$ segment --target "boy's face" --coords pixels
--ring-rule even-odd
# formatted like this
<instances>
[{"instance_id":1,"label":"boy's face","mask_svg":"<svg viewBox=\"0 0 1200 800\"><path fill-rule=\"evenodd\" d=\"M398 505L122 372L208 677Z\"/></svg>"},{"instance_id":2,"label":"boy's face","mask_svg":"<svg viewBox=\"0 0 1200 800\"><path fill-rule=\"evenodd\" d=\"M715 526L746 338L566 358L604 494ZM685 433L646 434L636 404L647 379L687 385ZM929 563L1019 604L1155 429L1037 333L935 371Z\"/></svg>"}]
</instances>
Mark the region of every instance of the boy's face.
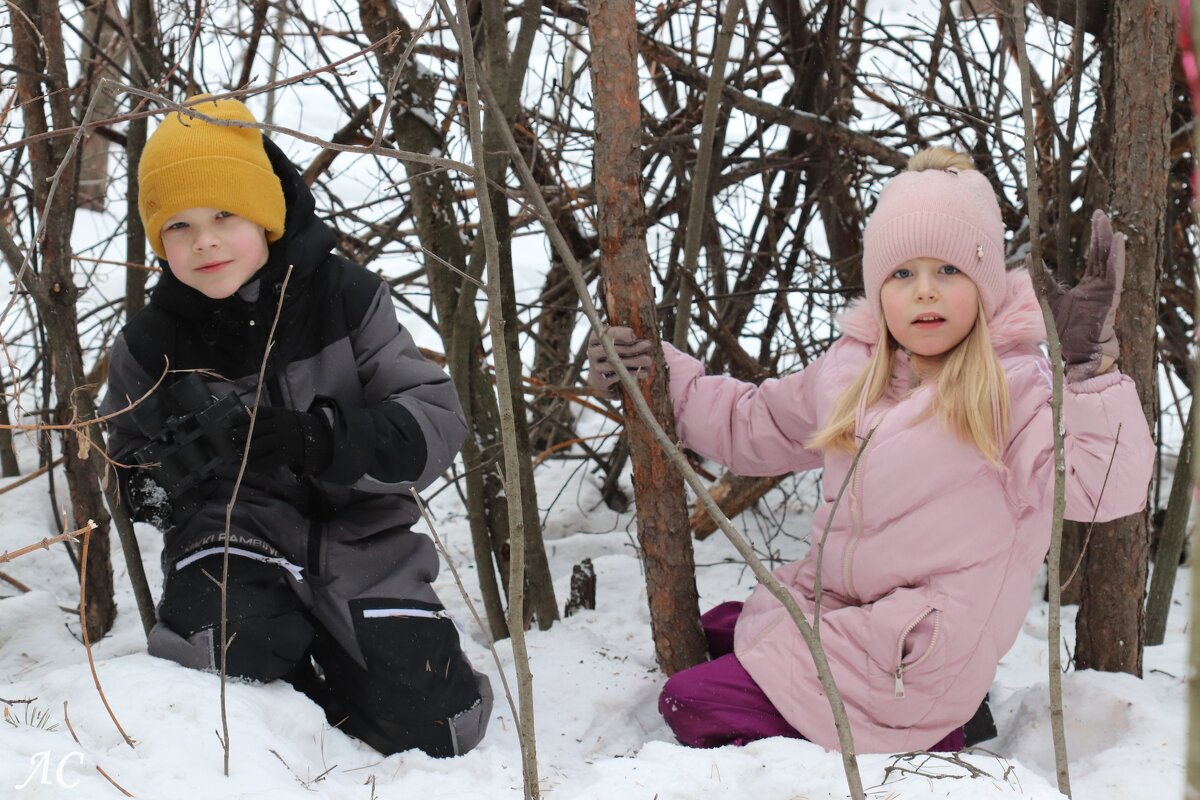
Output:
<instances>
[{"instance_id":1,"label":"boy's face","mask_svg":"<svg viewBox=\"0 0 1200 800\"><path fill-rule=\"evenodd\" d=\"M264 228L242 217L218 209L194 207L179 212L167 219L162 228L162 239L171 271L180 282L213 299L224 299L235 293L265 264L268 256L268 247Z\"/></svg>"}]
</instances>

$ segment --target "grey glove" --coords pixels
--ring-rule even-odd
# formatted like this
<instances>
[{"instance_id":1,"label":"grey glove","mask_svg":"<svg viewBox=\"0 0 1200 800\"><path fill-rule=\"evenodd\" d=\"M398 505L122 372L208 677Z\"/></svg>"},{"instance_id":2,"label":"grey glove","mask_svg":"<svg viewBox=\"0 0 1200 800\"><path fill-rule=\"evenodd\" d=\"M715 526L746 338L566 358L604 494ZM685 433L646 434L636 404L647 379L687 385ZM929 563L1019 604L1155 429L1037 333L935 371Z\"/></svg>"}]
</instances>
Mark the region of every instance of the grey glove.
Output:
<instances>
[{"instance_id":1,"label":"grey glove","mask_svg":"<svg viewBox=\"0 0 1200 800\"><path fill-rule=\"evenodd\" d=\"M1107 371L1117 361L1119 345L1114 329L1115 315L1120 302L1125 269L1125 238L1123 234L1113 234L1110 218L1102 211L1098 210L1093 213L1090 243L1086 269L1076 286L1070 289L1058 283L1043 264L1049 288L1048 300L1062 347L1067 382L1077 382Z\"/></svg>"},{"instance_id":2,"label":"grey glove","mask_svg":"<svg viewBox=\"0 0 1200 800\"><path fill-rule=\"evenodd\" d=\"M607 326L604 333L610 337L622 363L628 371L639 377L644 373L649 373L654 364L649 340L636 337L631 328L620 326ZM617 376L597 335L592 332L587 352L589 362L588 381L601 395L610 398L615 398L619 396Z\"/></svg>"}]
</instances>

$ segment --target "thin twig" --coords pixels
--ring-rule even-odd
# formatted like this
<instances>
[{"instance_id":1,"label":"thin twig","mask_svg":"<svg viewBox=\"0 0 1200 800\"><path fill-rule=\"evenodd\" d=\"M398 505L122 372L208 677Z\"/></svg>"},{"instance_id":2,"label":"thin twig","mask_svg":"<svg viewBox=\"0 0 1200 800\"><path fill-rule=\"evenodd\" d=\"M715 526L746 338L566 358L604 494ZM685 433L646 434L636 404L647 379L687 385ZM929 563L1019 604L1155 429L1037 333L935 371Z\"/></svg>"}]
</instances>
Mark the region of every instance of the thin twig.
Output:
<instances>
[{"instance_id":1,"label":"thin twig","mask_svg":"<svg viewBox=\"0 0 1200 800\"><path fill-rule=\"evenodd\" d=\"M742 0L727 0L720 26L716 49L709 70L709 76L705 94L700 141L695 160L685 235L683 274L693 277L696 272L699 248L707 216L709 180L718 117L720 109L730 46L737 17L742 5ZM672 342L677 349L687 352L687 336L691 320L692 288L685 282L680 285L677 300L675 327Z\"/></svg>"},{"instance_id":2,"label":"thin twig","mask_svg":"<svg viewBox=\"0 0 1200 800\"><path fill-rule=\"evenodd\" d=\"M81 557L79 618L81 622L81 630L90 669L97 691L106 710L123 739L128 746L135 748L134 741L126 734L115 715L102 688L95 665L88 629L86 613L87 559L91 532L97 525L90 519L87 525L83 530L84 534Z\"/></svg>"},{"instance_id":3,"label":"thin twig","mask_svg":"<svg viewBox=\"0 0 1200 800\"><path fill-rule=\"evenodd\" d=\"M458 589L478 627L483 633L494 661L514 720L518 720L519 716L506 674L495 646L495 642L488 625L484 622L471 598L467 592L456 567L455 563L438 533L426 506L414 487L409 489L414 499L437 547L449 568Z\"/></svg>"},{"instance_id":4,"label":"thin twig","mask_svg":"<svg viewBox=\"0 0 1200 800\"><path fill-rule=\"evenodd\" d=\"M1065 462L1062 415L1063 403L1063 366L1061 344L1048 300L1048 291L1042 271L1041 246L1039 231L1040 205L1032 107L1030 67L1025 39L1024 4L1011 3L1009 7L1019 62L1024 126L1024 150L1026 174L1026 200L1029 216L1031 255L1030 277L1039 289L1038 293L1046 328L1052 375L1052 423L1055 476L1051 539L1048 557L1048 665L1051 727L1059 792L1071 796L1063 709L1060 635L1061 615L1061 554L1063 522L1065 507Z\"/></svg>"},{"instance_id":5,"label":"thin twig","mask_svg":"<svg viewBox=\"0 0 1200 800\"><path fill-rule=\"evenodd\" d=\"M431 3L417 30L413 33L406 47L396 65L386 91L383 107L372 143L375 148L380 146L385 126L389 116L401 74L416 44L428 28L436 4Z\"/></svg>"},{"instance_id":6,"label":"thin twig","mask_svg":"<svg viewBox=\"0 0 1200 800\"><path fill-rule=\"evenodd\" d=\"M1119 442L1119 435L1123 424L1119 423L1114 439L1113 451L1109 460L1100 492L1095 502L1092 518L1090 522L1077 560L1069 576L1062 584L1063 591L1067 588L1075 577L1085 557L1098 513L1099 507L1115 458Z\"/></svg>"},{"instance_id":7,"label":"thin twig","mask_svg":"<svg viewBox=\"0 0 1200 800\"><path fill-rule=\"evenodd\" d=\"M487 272L487 288L505 464L502 476L508 507L510 557L509 570L508 623L518 687L519 715L516 719L522 758L524 793L526 800L536 800L540 795L536 746L535 714L532 682L525 639L525 527L522 494L520 453L516 444L515 418L509 354L506 344L501 289L499 247L488 189L479 97L482 75L477 74L466 0L456 0L457 17L452 13L447 0L437 0L460 45L473 166L472 174L477 193ZM489 103L489 114L495 115L498 123L492 127L511 133L500 105Z\"/></svg>"},{"instance_id":8,"label":"thin twig","mask_svg":"<svg viewBox=\"0 0 1200 800\"><path fill-rule=\"evenodd\" d=\"M26 546L14 551L6 551L0 554L0 564L6 563L40 549L48 550L51 545L64 541L74 540L92 528L86 526L78 530L65 532L52 537L48 537L38 542Z\"/></svg>"},{"instance_id":9,"label":"thin twig","mask_svg":"<svg viewBox=\"0 0 1200 800\"><path fill-rule=\"evenodd\" d=\"M255 395L241 461L229 502L226 507L223 537L222 574L220 585L220 702L222 728L221 739L224 755L224 775L229 777L230 743L226 697L227 677L227 652L232 640L227 641L227 622L228 578L232 514L246 469L254 433L257 413L261 398L269 356L273 346L275 333L294 266L289 264L280 288L279 297L274 316L268 335L259 371Z\"/></svg>"}]
</instances>

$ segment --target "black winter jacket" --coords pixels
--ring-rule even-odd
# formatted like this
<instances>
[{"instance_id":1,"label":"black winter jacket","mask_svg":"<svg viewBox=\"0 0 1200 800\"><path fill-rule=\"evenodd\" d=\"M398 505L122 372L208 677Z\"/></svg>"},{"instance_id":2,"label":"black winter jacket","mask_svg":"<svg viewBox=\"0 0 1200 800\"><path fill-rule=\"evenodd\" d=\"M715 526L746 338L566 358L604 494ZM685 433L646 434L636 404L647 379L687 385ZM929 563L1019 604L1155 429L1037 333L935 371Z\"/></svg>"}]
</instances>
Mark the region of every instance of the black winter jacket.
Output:
<instances>
[{"instance_id":1,"label":"black winter jacket","mask_svg":"<svg viewBox=\"0 0 1200 800\"><path fill-rule=\"evenodd\" d=\"M247 406L252 404L266 341L287 269L292 266L260 403L324 413L333 430L334 457L328 468L314 478L299 478L283 467L264 475L246 472L234 510L230 543L289 561L311 578L339 569L373 572L390 559L366 546L380 534L404 530L419 517L409 489L425 487L451 464L467 430L450 377L419 353L410 336L397 322L388 287L377 275L333 253L334 233L314 215L314 199L295 168L275 145L264 139L268 155L283 185L287 209L285 234L269 247L269 260L245 286L228 299L212 300L179 282L165 265L149 304L124 327L113 348L103 414L113 413L144 394L167 371L204 369L209 390L219 397L235 391ZM220 543L237 464L220 468L200 512L165 529L164 568L195 551ZM147 441L127 413L109 422L109 454L120 463ZM431 579L438 567L432 547L420 554L420 573Z\"/></svg>"}]
</instances>

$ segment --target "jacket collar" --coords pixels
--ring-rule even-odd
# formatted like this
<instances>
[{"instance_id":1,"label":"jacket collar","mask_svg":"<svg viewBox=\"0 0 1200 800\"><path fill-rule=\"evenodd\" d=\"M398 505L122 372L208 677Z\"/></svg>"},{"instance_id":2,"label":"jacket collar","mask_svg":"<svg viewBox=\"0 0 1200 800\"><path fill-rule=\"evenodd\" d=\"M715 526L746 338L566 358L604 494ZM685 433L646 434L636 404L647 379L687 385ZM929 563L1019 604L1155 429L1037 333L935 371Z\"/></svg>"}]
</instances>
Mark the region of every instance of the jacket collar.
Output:
<instances>
[{"instance_id":1,"label":"jacket collar","mask_svg":"<svg viewBox=\"0 0 1200 800\"><path fill-rule=\"evenodd\" d=\"M332 230L316 216L313 195L295 167L275 144L264 136L263 142L268 158L283 187L286 211L284 235L270 246L267 262L241 289L229 298L214 300L183 284L174 276L165 260L160 262L162 272L151 296L151 304L180 317L193 320L203 320L218 312L227 312L241 304L255 304L261 296L275 300L278 295L272 292L260 292L261 285L278 286L282 281L290 264L293 268L288 290L289 297L301 289L335 246L336 240Z\"/></svg>"},{"instance_id":2,"label":"jacket collar","mask_svg":"<svg viewBox=\"0 0 1200 800\"><path fill-rule=\"evenodd\" d=\"M1046 339L1046 331L1040 305L1026 269L1018 269L1006 273L1007 290L1004 299L988 322L989 332L994 348L999 356L1011 350L1036 345ZM837 318L837 326L844 335L870 346L878 344L880 331L879 324L865 298L859 298L851 303L847 311Z\"/></svg>"}]
</instances>

